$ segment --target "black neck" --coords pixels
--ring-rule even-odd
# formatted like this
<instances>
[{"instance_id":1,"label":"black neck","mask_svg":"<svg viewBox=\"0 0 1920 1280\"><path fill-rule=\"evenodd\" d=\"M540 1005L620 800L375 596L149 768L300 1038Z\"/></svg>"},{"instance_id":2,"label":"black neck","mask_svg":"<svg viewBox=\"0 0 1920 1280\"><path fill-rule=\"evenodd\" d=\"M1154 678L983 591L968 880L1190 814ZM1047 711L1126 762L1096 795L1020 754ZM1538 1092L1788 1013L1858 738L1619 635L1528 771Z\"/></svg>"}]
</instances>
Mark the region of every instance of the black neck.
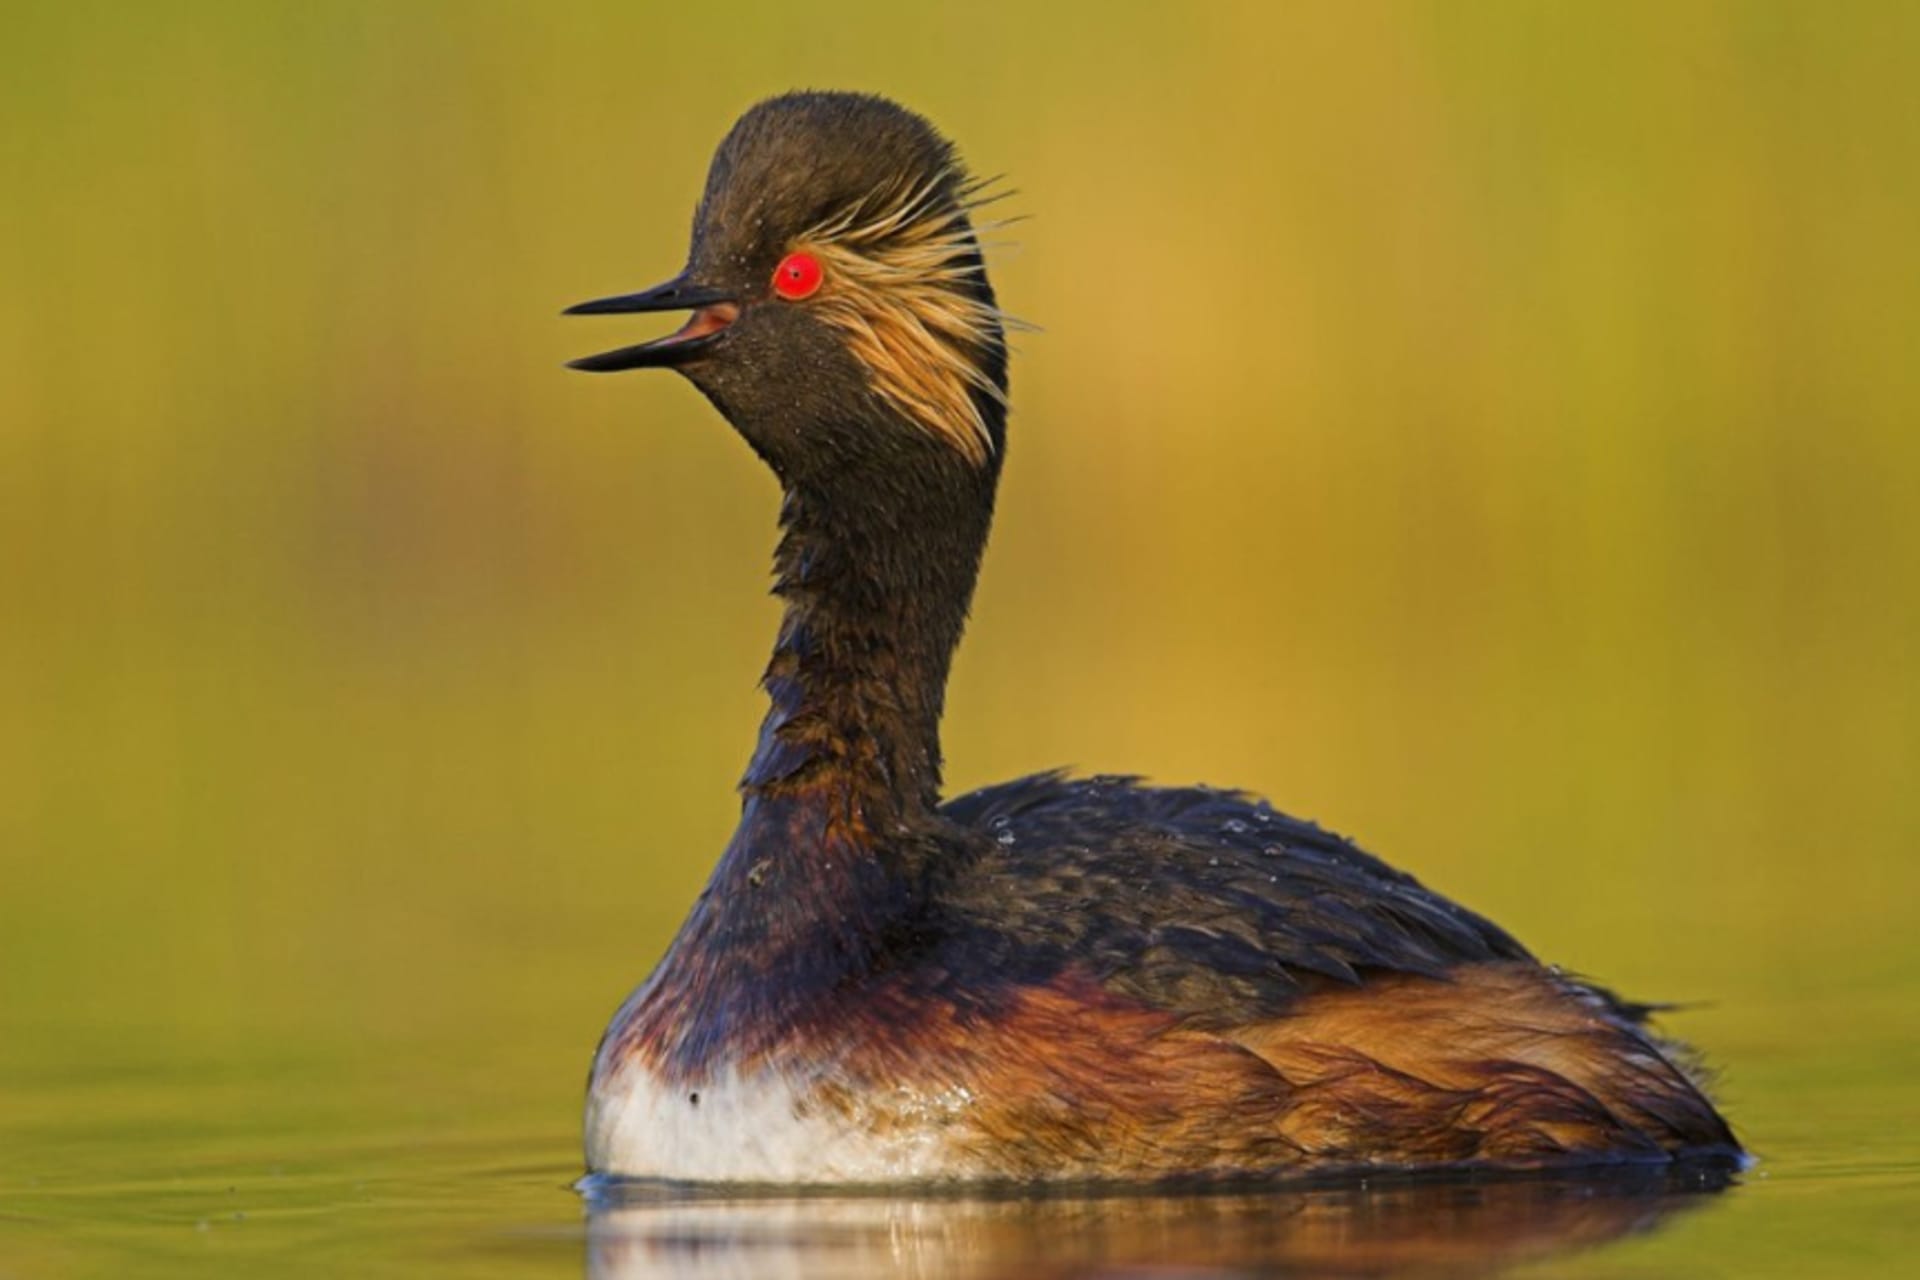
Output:
<instances>
[{"instance_id":1,"label":"black neck","mask_svg":"<svg viewBox=\"0 0 1920 1280\"><path fill-rule=\"evenodd\" d=\"M895 485L875 493L872 481L849 475L788 482L781 514L783 533L775 558L775 590L787 607L764 682L772 704L741 789L751 810L755 800L808 796L845 811L869 831L893 829L926 818L938 803L941 783L940 723L946 678L974 587L991 513L993 475L976 472L960 458L927 454L922 465L888 477Z\"/></svg>"},{"instance_id":2,"label":"black neck","mask_svg":"<svg viewBox=\"0 0 1920 1280\"><path fill-rule=\"evenodd\" d=\"M687 1069L781 1031L817 993L873 968L971 846L937 814L941 783L939 726L949 665L963 628L990 521L1004 426L997 401L991 407L996 451L978 469L945 442L900 420L815 422L806 437L821 446L841 442L833 465L783 466L770 433L729 415L781 475L785 489L774 588L787 607L764 682L772 702L744 780L741 822L693 911L643 995L651 1024L671 1033L673 1059Z\"/></svg>"}]
</instances>

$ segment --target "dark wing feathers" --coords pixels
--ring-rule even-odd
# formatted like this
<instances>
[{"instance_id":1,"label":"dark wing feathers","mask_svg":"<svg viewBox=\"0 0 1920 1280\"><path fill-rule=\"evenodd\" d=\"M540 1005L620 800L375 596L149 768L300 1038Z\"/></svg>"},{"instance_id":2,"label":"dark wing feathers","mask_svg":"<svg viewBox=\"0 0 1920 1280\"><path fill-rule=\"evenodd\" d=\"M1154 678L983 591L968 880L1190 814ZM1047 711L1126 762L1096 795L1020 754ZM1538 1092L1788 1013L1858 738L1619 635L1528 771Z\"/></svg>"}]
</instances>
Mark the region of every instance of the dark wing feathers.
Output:
<instances>
[{"instance_id":1,"label":"dark wing feathers","mask_svg":"<svg viewBox=\"0 0 1920 1280\"><path fill-rule=\"evenodd\" d=\"M1441 976L1460 963L1530 959L1524 948L1501 930L1339 837L1241 793L1203 788L1156 788L1122 776L1075 780L1050 772L974 792L946 804L946 817L989 838L991 849L952 885L950 903L967 923L954 937L976 960L1032 973L1081 966L1115 990L1218 1026L1275 1014L1316 985L1360 983L1372 971Z\"/></svg>"}]
</instances>

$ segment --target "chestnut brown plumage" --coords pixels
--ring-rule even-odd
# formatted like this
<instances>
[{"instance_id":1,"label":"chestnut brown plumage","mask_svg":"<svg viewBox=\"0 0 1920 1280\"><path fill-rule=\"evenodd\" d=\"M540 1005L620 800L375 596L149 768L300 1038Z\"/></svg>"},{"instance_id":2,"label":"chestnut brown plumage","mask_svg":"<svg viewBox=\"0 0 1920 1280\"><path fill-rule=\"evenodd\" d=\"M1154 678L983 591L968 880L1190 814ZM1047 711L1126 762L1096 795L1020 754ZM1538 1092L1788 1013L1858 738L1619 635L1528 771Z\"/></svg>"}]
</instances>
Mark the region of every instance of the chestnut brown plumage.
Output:
<instances>
[{"instance_id":1,"label":"chestnut brown plumage","mask_svg":"<svg viewBox=\"0 0 1920 1280\"><path fill-rule=\"evenodd\" d=\"M660 287L575 308L584 313L689 309L693 318L669 337L575 363L592 371L667 365L691 379L774 470L784 489L774 585L787 610L764 681L772 704L743 783L740 825L668 953L607 1029L590 1086L588 1164L604 1173L762 1180L1158 1178L1309 1170L1737 1157L1739 1148L1677 1051L1646 1030L1646 1010L1541 965L1506 933L1341 839L1239 793L1043 774L941 803L939 729L948 665L964 625L1005 453L1007 347L972 221L982 190L926 121L878 97L801 92L759 104L739 121L715 155L684 272ZM776 292L773 276L798 253L804 289Z\"/></svg>"}]
</instances>

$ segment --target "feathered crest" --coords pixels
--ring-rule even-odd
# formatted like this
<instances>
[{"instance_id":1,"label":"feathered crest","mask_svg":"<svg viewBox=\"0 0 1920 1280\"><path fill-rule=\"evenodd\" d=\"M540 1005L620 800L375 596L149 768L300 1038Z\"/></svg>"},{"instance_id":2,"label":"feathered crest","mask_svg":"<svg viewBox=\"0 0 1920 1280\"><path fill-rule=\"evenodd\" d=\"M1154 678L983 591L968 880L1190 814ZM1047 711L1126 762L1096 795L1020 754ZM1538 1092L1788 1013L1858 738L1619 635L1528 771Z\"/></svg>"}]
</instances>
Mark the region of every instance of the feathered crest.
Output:
<instances>
[{"instance_id":1,"label":"feathered crest","mask_svg":"<svg viewBox=\"0 0 1920 1280\"><path fill-rule=\"evenodd\" d=\"M958 286L985 270L976 234L1004 227L1011 218L971 226L969 214L1012 193L994 190L995 179L964 180L948 195L956 176L949 171L917 183L903 181L814 226L795 240L792 248L813 253L826 269L823 285L813 300L823 319L843 331L853 351L871 373L875 390L923 427L953 446L976 467L985 464L994 446L977 395L1005 405L1005 392L981 361L1002 340L1003 329L1024 327Z\"/></svg>"}]
</instances>

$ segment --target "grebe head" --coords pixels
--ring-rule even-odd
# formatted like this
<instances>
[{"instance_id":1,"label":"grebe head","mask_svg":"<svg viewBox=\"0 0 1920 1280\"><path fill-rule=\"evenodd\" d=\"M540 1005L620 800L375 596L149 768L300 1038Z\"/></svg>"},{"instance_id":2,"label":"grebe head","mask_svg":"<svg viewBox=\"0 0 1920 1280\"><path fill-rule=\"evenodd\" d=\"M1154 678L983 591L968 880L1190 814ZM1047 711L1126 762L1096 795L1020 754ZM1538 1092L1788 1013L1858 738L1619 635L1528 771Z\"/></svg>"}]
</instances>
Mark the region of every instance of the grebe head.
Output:
<instances>
[{"instance_id":1,"label":"grebe head","mask_svg":"<svg viewBox=\"0 0 1920 1280\"><path fill-rule=\"evenodd\" d=\"M690 319L669 336L574 361L571 367L594 372L668 366L689 377L789 485L850 475L869 483L904 468L968 472L991 489L1003 445L1007 361L1002 321L988 283L969 211L981 204L984 184L969 177L949 143L924 119L884 99L860 94L804 92L769 99L743 114L717 150L695 218L688 263L676 277L645 291L577 305L568 314L690 310Z\"/></svg>"}]
</instances>

